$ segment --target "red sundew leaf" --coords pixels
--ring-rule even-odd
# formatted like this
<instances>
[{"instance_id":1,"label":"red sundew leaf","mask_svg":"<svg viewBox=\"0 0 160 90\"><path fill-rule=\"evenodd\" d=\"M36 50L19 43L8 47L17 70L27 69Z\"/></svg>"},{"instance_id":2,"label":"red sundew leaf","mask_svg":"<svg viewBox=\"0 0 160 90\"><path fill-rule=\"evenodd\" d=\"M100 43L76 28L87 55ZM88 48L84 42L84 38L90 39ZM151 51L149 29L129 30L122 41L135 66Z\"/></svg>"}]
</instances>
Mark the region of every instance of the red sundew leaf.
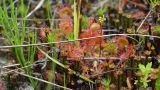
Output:
<instances>
[{"instance_id":1,"label":"red sundew leaf","mask_svg":"<svg viewBox=\"0 0 160 90\"><path fill-rule=\"evenodd\" d=\"M82 74L86 74L90 69L90 62L86 61L80 61L81 70Z\"/></svg>"},{"instance_id":2,"label":"red sundew leaf","mask_svg":"<svg viewBox=\"0 0 160 90\"><path fill-rule=\"evenodd\" d=\"M128 45L127 47L127 51L121 54L120 59L121 57L121 62L122 62L127 59L129 58L133 51L133 45Z\"/></svg>"},{"instance_id":3,"label":"red sundew leaf","mask_svg":"<svg viewBox=\"0 0 160 90\"><path fill-rule=\"evenodd\" d=\"M94 70L92 73L93 75L96 74L100 74L104 72L105 68L105 64L104 63L100 63L96 66L98 67L94 67L98 70Z\"/></svg>"},{"instance_id":4,"label":"red sundew leaf","mask_svg":"<svg viewBox=\"0 0 160 90\"><path fill-rule=\"evenodd\" d=\"M92 36L101 36L103 34L101 29L96 29L98 30L91 30L90 32Z\"/></svg>"},{"instance_id":5,"label":"red sundew leaf","mask_svg":"<svg viewBox=\"0 0 160 90\"><path fill-rule=\"evenodd\" d=\"M45 28L41 28L39 31L39 35L41 39L44 39L46 37Z\"/></svg>"},{"instance_id":6,"label":"red sundew leaf","mask_svg":"<svg viewBox=\"0 0 160 90\"><path fill-rule=\"evenodd\" d=\"M73 23L71 19L69 18L64 18L64 20L61 20L59 24L59 27L62 32L62 33L67 34L68 34L72 33L73 27Z\"/></svg>"},{"instance_id":7,"label":"red sundew leaf","mask_svg":"<svg viewBox=\"0 0 160 90\"><path fill-rule=\"evenodd\" d=\"M92 31L92 33L91 37L98 37L93 40L95 40L95 44L98 45L103 44L101 43L105 43L104 42L103 38L97 36L102 36L102 31L100 30L95 30L97 31Z\"/></svg>"},{"instance_id":8,"label":"red sundew leaf","mask_svg":"<svg viewBox=\"0 0 160 90\"><path fill-rule=\"evenodd\" d=\"M100 30L101 30L101 25L98 23L92 23L89 29L93 31Z\"/></svg>"},{"instance_id":9,"label":"red sundew leaf","mask_svg":"<svg viewBox=\"0 0 160 90\"><path fill-rule=\"evenodd\" d=\"M90 17L88 20L87 24L89 29L91 26L95 21L94 17Z\"/></svg>"},{"instance_id":10,"label":"red sundew leaf","mask_svg":"<svg viewBox=\"0 0 160 90\"><path fill-rule=\"evenodd\" d=\"M129 44L129 43L126 37L124 36L119 36L114 38L117 44L118 48L119 48L123 49L125 46Z\"/></svg>"},{"instance_id":11,"label":"red sundew leaf","mask_svg":"<svg viewBox=\"0 0 160 90\"><path fill-rule=\"evenodd\" d=\"M104 43L104 42L103 38L98 37L98 36L102 36L102 34L101 30L87 30L81 33L80 34L80 38L90 38L95 37L95 38L81 41L82 46L83 45L92 46L99 45L103 43ZM96 39L96 37L97 37L97 38Z\"/></svg>"},{"instance_id":12,"label":"red sundew leaf","mask_svg":"<svg viewBox=\"0 0 160 90\"><path fill-rule=\"evenodd\" d=\"M89 30L86 30L80 33L80 38L86 38L90 37L90 35Z\"/></svg>"},{"instance_id":13,"label":"red sundew leaf","mask_svg":"<svg viewBox=\"0 0 160 90\"><path fill-rule=\"evenodd\" d=\"M71 58L80 59L84 57L84 52L83 51L85 50L81 49L83 48L77 47L74 46L70 52L69 50L69 57Z\"/></svg>"},{"instance_id":14,"label":"red sundew leaf","mask_svg":"<svg viewBox=\"0 0 160 90\"><path fill-rule=\"evenodd\" d=\"M98 45L105 43L103 38L97 38L95 42L97 46Z\"/></svg>"},{"instance_id":15,"label":"red sundew leaf","mask_svg":"<svg viewBox=\"0 0 160 90\"><path fill-rule=\"evenodd\" d=\"M38 58L39 59L43 57L44 55L39 49L36 53L36 54Z\"/></svg>"},{"instance_id":16,"label":"red sundew leaf","mask_svg":"<svg viewBox=\"0 0 160 90\"><path fill-rule=\"evenodd\" d=\"M129 44L131 45L128 45L128 49L127 50L128 54L132 54L134 46L133 48L133 45Z\"/></svg>"},{"instance_id":17,"label":"red sundew leaf","mask_svg":"<svg viewBox=\"0 0 160 90\"><path fill-rule=\"evenodd\" d=\"M61 56L68 56L69 52L72 51L73 45L70 43L63 43L60 45L60 49L61 51L60 52Z\"/></svg>"},{"instance_id":18,"label":"red sundew leaf","mask_svg":"<svg viewBox=\"0 0 160 90\"><path fill-rule=\"evenodd\" d=\"M104 63L101 63L98 65L98 69L104 70L105 68L105 67Z\"/></svg>"},{"instance_id":19,"label":"red sundew leaf","mask_svg":"<svg viewBox=\"0 0 160 90\"><path fill-rule=\"evenodd\" d=\"M123 61L127 59L128 58L128 54L125 52L126 53L122 53L121 57L120 55L121 60L123 60Z\"/></svg>"},{"instance_id":20,"label":"red sundew leaf","mask_svg":"<svg viewBox=\"0 0 160 90\"><path fill-rule=\"evenodd\" d=\"M4 89L5 85L4 87L4 83L1 79L0 81L0 90L6 90Z\"/></svg>"},{"instance_id":21,"label":"red sundew leaf","mask_svg":"<svg viewBox=\"0 0 160 90\"><path fill-rule=\"evenodd\" d=\"M88 30L85 31L81 33L80 34L80 38L87 38L91 37L90 31ZM87 45L89 44L94 45L90 43L95 43L93 42L95 41L91 42L93 41L90 39L88 40L82 40L81 43L83 45Z\"/></svg>"},{"instance_id":22,"label":"red sundew leaf","mask_svg":"<svg viewBox=\"0 0 160 90\"><path fill-rule=\"evenodd\" d=\"M135 13L131 16L134 18L144 17L145 15L145 13L141 11Z\"/></svg>"},{"instance_id":23,"label":"red sundew leaf","mask_svg":"<svg viewBox=\"0 0 160 90\"><path fill-rule=\"evenodd\" d=\"M72 11L72 9L68 6L62 5L57 9L59 10L57 10L60 17L62 18L68 16L66 17L70 17L73 16Z\"/></svg>"},{"instance_id":24,"label":"red sundew leaf","mask_svg":"<svg viewBox=\"0 0 160 90\"><path fill-rule=\"evenodd\" d=\"M65 56L69 58L69 60L76 60L74 61L81 60L84 56L84 49L82 47L78 46L74 46L74 44L70 43L64 43L60 45L61 53L60 51L61 56Z\"/></svg>"},{"instance_id":25,"label":"red sundew leaf","mask_svg":"<svg viewBox=\"0 0 160 90\"><path fill-rule=\"evenodd\" d=\"M90 39L89 41L88 39L87 45L90 46L95 46L96 44L96 39Z\"/></svg>"},{"instance_id":26,"label":"red sundew leaf","mask_svg":"<svg viewBox=\"0 0 160 90\"><path fill-rule=\"evenodd\" d=\"M102 85L100 85L97 90L105 90L104 86Z\"/></svg>"}]
</instances>

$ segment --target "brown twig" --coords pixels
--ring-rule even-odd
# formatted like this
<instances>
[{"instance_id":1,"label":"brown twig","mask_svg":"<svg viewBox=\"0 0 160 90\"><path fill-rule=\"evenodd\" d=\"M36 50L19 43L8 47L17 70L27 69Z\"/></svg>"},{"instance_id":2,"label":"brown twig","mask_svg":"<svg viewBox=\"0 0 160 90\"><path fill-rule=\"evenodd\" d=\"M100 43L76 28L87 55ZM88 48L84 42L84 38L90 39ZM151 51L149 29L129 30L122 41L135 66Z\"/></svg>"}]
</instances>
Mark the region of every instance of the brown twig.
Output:
<instances>
[{"instance_id":1,"label":"brown twig","mask_svg":"<svg viewBox=\"0 0 160 90\"><path fill-rule=\"evenodd\" d=\"M152 11L158 4L157 4L153 6L152 7L146 16L142 21L138 28L137 28L136 32L140 32L139 31L143 25L144 23L150 15Z\"/></svg>"},{"instance_id":2,"label":"brown twig","mask_svg":"<svg viewBox=\"0 0 160 90\"><path fill-rule=\"evenodd\" d=\"M35 46L48 45L53 44L57 44L69 42L73 42L77 41L88 40L98 38L108 37L117 36L127 36L125 37L134 36L147 37L157 38L160 39L160 37L158 36L149 35L135 34L111 34L109 35L105 35L93 37L87 38L78 39L74 40L60 41L56 42L42 43L30 44L18 45L4 46L0 46L0 48L9 48L20 47L24 47Z\"/></svg>"}]
</instances>

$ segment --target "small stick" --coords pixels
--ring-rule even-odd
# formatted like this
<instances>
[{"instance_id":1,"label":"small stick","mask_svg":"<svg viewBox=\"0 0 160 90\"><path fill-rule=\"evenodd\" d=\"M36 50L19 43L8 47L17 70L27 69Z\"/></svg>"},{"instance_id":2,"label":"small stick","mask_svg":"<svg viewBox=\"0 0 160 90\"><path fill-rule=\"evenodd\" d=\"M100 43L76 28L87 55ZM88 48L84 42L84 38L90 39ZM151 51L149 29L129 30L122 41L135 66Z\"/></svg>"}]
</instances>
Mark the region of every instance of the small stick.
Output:
<instances>
[{"instance_id":1,"label":"small stick","mask_svg":"<svg viewBox=\"0 0 160 90\"><path fill-rule=\"evenodd\" d=\"M37 6L25 17L27 18L29 17L42 6L45 0L41 0Z\"/></svg>"},{"instance_id":2,"label":"small stick","mask_svg":"<svg viewBox=\"0 0 160 90\"><path fill-rule=\"evenodd\" d=\"M136 31L137 33L139 31L144 23L150 15L152 11L158 4L157 4L153 6L150 10L146 16L142 21L140 25Z\"/></svg>"},{"instance_id":3,"label":"small stick","mask_svg":"<svg viewBox=\"0 0 160 90\"><path fill-rule=\"evenodd\" d=\"M95 37L84 38L73 40L68 40L55 42L43 43L30 44L16 45L4 46L0 46L0 48L9 48L22 47L36 46L48 45L53 44L57 44L69 42L73 42L77 41L88 40L98 38L106 37L119 36L127 36L125 37L133 36L137 36L146 37L150 37L160 39L160 37L158 36L150 35L136 34L110 34L108 35L97 36Z\"/></svg>"}]
</instances>

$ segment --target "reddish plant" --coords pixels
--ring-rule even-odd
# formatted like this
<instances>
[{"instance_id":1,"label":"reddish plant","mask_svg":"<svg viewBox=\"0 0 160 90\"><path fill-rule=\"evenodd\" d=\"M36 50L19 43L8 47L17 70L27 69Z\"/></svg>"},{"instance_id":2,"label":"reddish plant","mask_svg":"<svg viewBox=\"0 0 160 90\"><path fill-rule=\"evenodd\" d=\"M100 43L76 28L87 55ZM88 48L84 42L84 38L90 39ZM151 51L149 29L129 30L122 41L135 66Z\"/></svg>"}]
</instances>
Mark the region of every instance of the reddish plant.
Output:
<instances>
[{"instance_id":1,"label":"reddish plant","mask_svg":"<svg viewBox=\"0 0 160 90\"><path fill-rule=\"evenodd\" d=\"M103 49L104 47L103 51L108 53L109 54L115 54L117 50L117 48L116 43L111 40L107 41L106 43L102 44Z\"/></svg>"},{"instance_id":2,"label":"reddish plant","mask_svg":"<svg viewBox=\"0 0 160 90\"><path fill-rule=\"evenodd\" d=\"M46 37L45 28L42 27L39 31L39 35L41 39L47 38Z\"/></svg>"},{"instance_id":3,"label":"reddish plant","mask_svg":"<svg viewBox=\"0 0 160 90\"><path fill-rule=\"evenodd\" d=\"M123 61L129 58L133 52L133 45L128 45L127 48L126 52L122 53L120 56L121 60Z\"/></svg>"},{"instance_id":4,"label":"reddish plant","mask_svg":"<svg viewBox=\"0 0 160 90\"><path fill-rule=\"evenodd\" d=\"M96 70L92 71L92 75L102 74L104 72L105 68L105 63L101 62L99 62L98 64L97 62L97 67L94 67L95 69Z\"/></svg>"},{"instance_id":5,"label":"reddish plant","mask_svg":"<svg viewBox=\"0 0 160 90\"><path fill-rule=\"evenodd\" d=\"M134 18L138 18L146 16L145 15L145 13L141 11L134 13L132 17Z\"/></svg>"},{"instance_id":6,"label":"reddish plant","mask_svg":"<svg viewBox=\"0 0 160 90\"><path fill-rule=\"evenodd\" d=\"M39 31L39 36L41 40L44 40L51 31L49 28L46 28L42 27Z\"/></svg>"},{"instance_id":7,"label":"reddish plant","mask_svg":"<svg viewBox=\"0 0 160 90\"><path fill-rule=\"evenodd\" d=\"M39 49L36 53L37 58L39 59L43 57L44 57L44 55Z\"/></svg>"},{"instance_id":8,"label":"reddish plant","mask_svg":"<svg viewBox=\"0 0 160 90\"><path fill-rule=\"evenodd\" d=\"M126 37L124 36L118 36L113 39L116 41L116 42L119 49L121 49L125 48L125 45L126 47L129 43Z\"/></svg>"},{"instance_id":9,"label":"reddish plant","mask_svg":"<svg viewBox=\"0 0 160 90\"><path fill-rule=\"evenodd\" d=\"M80 38L89 38L94 37L96 38L84 40L80 43L82 43L82 45L93 46L99 45L104 42L102 37L98 37L101 36L102 36L102 32L100 24L96 23L93 23L93 27L91 24L91 29L89 29L85 31L84 30L81 34L80 32Z\"/></svg>"},{"instance_id":10,"label":"reddish plant","mask_svg":"<svg viewBox=\"0 0 160 90\"><path fill-rule=\"evenodd\" d=\"M67 17L71 17L72 15L72 9L68 6L64 5L60 5L58 8L58 10L57 10L60 17L60 18Z\"/></svg>"},{"instance_id":11,"label":"reddish plant","mask_svg":"<svg viewBox=\"0 0 160 90\"><path fill-rule=\"evenodd\" d=\"M93 31L100 30L101 30L101 25L98 23L92 23L89 29Z\"/></svg>"},{"instance_id":12,"label":"reddish plant","mask_svg":"<svg viewBox=\"0 0 160 90\"><path fill-rule=\"evenodd\" d=\"M95 21L94 17L90 17L88 20L87 25L89 29L91 26Z\"/></svg>"},{"instance_id":13,"label":"reddish plant","mask_svg":"<svg viewBox=\"0 0 160 90\"><path fill-rule=\"evenodd\" d=\"M83 58L84 56L84 52L83 48L82 48L78 46L73 46L71 51L69 51L68 57L71 58L73 58L75 60L79 60Z\"/></svg>"},{"instance_id":14,"label":"reddish plant","mask_svg":"<svg viewBox=\"0 0 160 90\"><path fill-rule=\"evenodd\" d=\"M0 90L5 90L4 87L4 83L1 79L0 81Z\"/></svg>"},{"instance_id":15,"label":"reddish plant","mask_svg":"<svg viewBox=\"0 0 160 90\"><path fill-rule=\"evenodd\" d=\"M96 89L99 90L106 90L104 86L102 84Z\"/></svg>"},{"instance_id":16,"label":"reddish plant","mask_svg":"<svg viewBox=\"0 0 160 90\"><path fill-rule=\"evenodd\" d=\"M90 76L88 72L90 71L90 66L89 68L90 63L85 61L80 61L81 70L82 74L83 75L89 78Z\"/></svg>"},{"instance_id":17,"label":"reddish plant","mask_svg":"<svg viewBox=\"0 0 160 90\"><path fill-rule=\"evenodd\" d=\"M62 43L60 47L61 51L61 56L65 56L71 60L77 60L75 61L79 60L84 57L84 49L79 46L80 45L76 46L74 44L68 43L63 43L63 45Z\"/></svg>"},{"instance_id":18,"label":"reddish plant","mask_svg":"<svg viewBox=\"0 0 160 90\"><path fill-rule=\"evenodd\" d=\"M73 29L73 23L71 18L65 18L61 20L59 24L59 27L63 34L68 34L72 33Z\"/></svg>"},{"instance_id":19,"label":"reddish plant","mask_svg":"<svg viewBox=\"0 0 160 90\"><path fill-rule=\"evenodd\" d=\"M69 53L72 49L72 44L70 43L63 43L61 44L60 45L60 55L63 56L68 56Z\"/></svg>"}]
</instances>

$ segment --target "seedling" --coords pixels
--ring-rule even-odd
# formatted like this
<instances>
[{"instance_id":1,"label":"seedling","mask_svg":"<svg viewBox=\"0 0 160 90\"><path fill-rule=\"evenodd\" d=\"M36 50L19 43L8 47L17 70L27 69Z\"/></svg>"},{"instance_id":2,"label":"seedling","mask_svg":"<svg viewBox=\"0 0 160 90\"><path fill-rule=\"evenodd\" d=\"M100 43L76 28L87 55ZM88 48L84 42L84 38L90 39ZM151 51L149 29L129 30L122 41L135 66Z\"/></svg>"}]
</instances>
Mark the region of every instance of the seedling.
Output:
<instances>
[{"instance_id":1,"label":"seedling","mask_svg":"<svg viewBox=\"0 0 160 90\"><path fill-rule=\"evenodd\" d=\"M104 86L105 90L109 90L111 82L111 80L109 79L104 79L103 78L102 83Z\"/></svg>"},{"instance_id":2,"label":"seedling","mask_svg":"<svg viewBox=\"0 0 160 90\"><path fill-rule=\"evenodd\" d=\"M151 62L149 63L145 66L143 64L139 64L138 66L141 73L141 76L139 81L135 81L135 84L139 83L138 82L142 84L145 89L148 85L148 81L149 82L152 80L148 80L149 76L149 75L151 72L152 68L150 67L152 67L152 63Z\"/></svg>"}]
</instances>

